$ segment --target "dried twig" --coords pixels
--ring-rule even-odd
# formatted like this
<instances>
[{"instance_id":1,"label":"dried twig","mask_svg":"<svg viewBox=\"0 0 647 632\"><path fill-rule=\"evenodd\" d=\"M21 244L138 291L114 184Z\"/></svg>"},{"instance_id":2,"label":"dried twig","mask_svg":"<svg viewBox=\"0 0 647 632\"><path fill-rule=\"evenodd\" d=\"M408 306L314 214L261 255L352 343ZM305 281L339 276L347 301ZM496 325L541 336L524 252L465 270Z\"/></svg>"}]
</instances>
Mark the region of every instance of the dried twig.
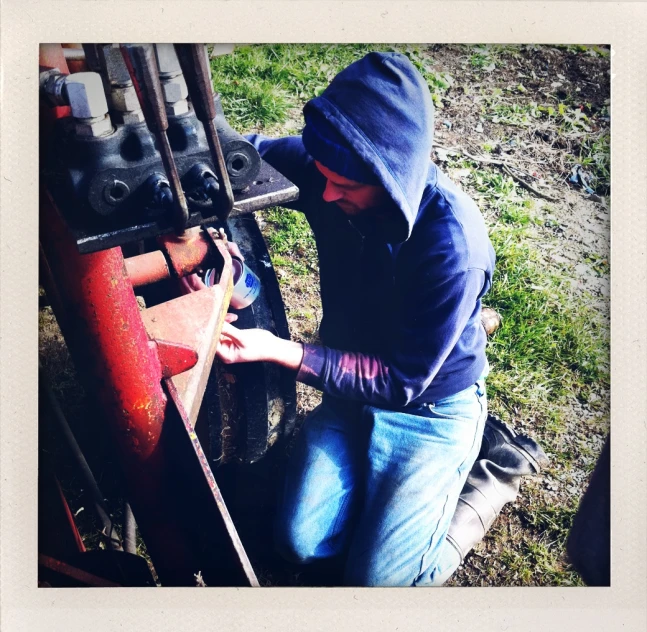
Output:
<instances>
[{"instance_id":1,"label":"dried twig","mask_svg":"<svg viewBox=\"0 0 647 632\"><path fill-rule=\"evenodd\" d=\"M502 167L503 171L510 176L519 183L522 187L531 192L537 196L550 201L554 202L558 201L558 198L552 197L540 191L531 185L526 181L519 176L512 172L507 165L503 164Z\"/></svg>"},{"instance_id":2,"label":"dried twig","mask_svg":"<svg viewBox=\"0 0 647 632\"><path fill-rule=\"evenodd\" d=\"M521 177L514 173L510 168L511 167L525 173L525 171L510 161L507 161L475 156L471 154L462 147L447 148L435 142L432 146L448 151L456 151L460 152L472 161L481 163L490 164L501 167L503 171L520 184L521 186L535 195L549 201L555 202L559 199L550 196L538 190Z\"/></svg>"}]
</instances>

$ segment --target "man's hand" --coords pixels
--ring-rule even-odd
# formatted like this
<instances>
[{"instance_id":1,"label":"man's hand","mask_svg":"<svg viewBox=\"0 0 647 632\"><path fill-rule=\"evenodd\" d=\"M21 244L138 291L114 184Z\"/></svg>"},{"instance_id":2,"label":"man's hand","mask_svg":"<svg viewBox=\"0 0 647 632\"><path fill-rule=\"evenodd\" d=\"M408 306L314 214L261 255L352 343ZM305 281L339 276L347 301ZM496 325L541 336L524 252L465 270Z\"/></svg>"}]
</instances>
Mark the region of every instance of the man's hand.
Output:
<instances>
[{"instance_id":1,"label":"man's hand","mask_svg":"<svg viewBox=\"0 0 647 632\"><path fill-rule=\"evenodd\" d=\"M208 288L207 287L202 280L196 273L183 277L178 280L180 294L184 295L204 289Z\"/></svg>"},{"instance_id":2,"label":"man's hand","mask_svg":"<svg viewBox=\"0 0 647 632\"><path fill-rule=\"evenodd\" d=\"M182 277L178 280L179 286L179 291L182 296L187 294L208 288L198 274L195 273ZM237 257L243 261L245 260L236 243L228 241L225 236L224 241L228 251L232 257ZM224 235L224 230L222 234ZM213 232L216 232L212 229Z\"/></svg>"},{"instance_id":3,"label":"man's hand","mask_svg":"<svg viewBox=\"0 0 647 632\"><path fill-rule=\"evenodd\" d=\"M263 329L251 329L241 330L225 322L223 326L217 352L217 357L226 364L245 362L266 361L273 362L294 370L299 370L303 355L303 346L299 343L282 339Z\"/></svg>"}]
</instances>

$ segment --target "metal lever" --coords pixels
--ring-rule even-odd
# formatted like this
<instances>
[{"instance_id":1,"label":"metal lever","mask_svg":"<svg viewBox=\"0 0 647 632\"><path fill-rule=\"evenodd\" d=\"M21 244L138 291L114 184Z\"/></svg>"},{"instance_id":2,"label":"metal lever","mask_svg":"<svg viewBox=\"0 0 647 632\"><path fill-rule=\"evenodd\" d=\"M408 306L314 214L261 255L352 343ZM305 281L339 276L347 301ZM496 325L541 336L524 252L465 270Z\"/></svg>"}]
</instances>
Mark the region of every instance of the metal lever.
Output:
<instances>
[{"instance_id":1,"label":"metal lever","mask_svg":"<svg viewBox=\"0 0 647 632\"><path fill-rule=\"evenodd\" d=\"M164 167L173 193L173 222L177 233L183 233L187 225L189 217L187 202L181 185L179 176L167 134L168 124L165 107L165 103L153 46L149 44L140 44L136 45L121 45L121 51L133 81L147 123L156 138Z\"/></svg>"},{"instance_id":2,"label":"metal lever","mask_svg":"<svg viewBox=\"0 0 647 632\"><path fill-rule=\"evenodd\" d=\"M215 123L216 113L214 102L214 95L210 71L204 45L194 44L175 44L175 48L197 118L202 122L210 149L219 186L220 207L216 211L221 220L225 221L233 207L234 197Z\"/></svg>"}]
</instances>

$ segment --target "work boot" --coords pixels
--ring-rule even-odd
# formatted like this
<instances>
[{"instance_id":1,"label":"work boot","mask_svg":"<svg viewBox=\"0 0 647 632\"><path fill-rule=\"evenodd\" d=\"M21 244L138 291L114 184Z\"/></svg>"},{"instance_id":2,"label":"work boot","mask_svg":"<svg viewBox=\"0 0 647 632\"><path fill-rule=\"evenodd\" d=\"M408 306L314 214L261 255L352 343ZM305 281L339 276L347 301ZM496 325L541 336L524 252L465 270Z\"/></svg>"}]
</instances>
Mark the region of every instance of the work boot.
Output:
<instances>
[{"instance_id":1,"label":"work boot","mask_svg":"<svg viewBox=\"0 0 647 632\"><path fill-rule=\"evenodd\" d=\"M482 307L481 314L481 322L488 336L492 335L500 326L502 321L501 315L495 309L488 307Z\"/></svg>"},{"instance_id":2,"label":"work boot","mask_svg":"<svg viewBox=\"0 0 647 632\"><path fill-rule=\"evenodd\" d=\"M447 536L447 541L456 549L462 562L467 554L484 536L505 504L514 500L519 492L521 477L539 473L540 469L548 464L548 459L541 447L529 437L518 434L494 415L489 414L485 426L480 452L469 474L460 496Z\"/></svg>"}]
</instances>

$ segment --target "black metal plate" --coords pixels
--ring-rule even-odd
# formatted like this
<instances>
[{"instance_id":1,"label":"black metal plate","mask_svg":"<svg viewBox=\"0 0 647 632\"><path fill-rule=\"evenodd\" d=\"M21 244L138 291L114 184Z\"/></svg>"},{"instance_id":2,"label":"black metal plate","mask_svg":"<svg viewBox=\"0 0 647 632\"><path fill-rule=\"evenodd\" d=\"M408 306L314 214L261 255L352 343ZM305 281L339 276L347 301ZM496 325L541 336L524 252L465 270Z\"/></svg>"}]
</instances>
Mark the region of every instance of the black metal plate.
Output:
<instances>
[{"instance_id":1,"label":"black metal plate","mask_svg":"<svg viewBox=\"0 0 647 632\"><path fill-rule=\"evenodd\" d=\"M283 204L296 200L299 194L297 187L267 163L263 161L260 173L256 181L248 188L235 194L234 209L230 217L244 213L248 213L271 206ZM85 254L119 246L173 232L173 228L170 222L162 219L108 232L80 229L71 229L76 242L80 253ZM204 217L200 212L191 212L187 227L194 227L216 219L212 217Z\"/></svg>"},{"instance_id":2,"label":"black metal plate","mask_svg":"<svg viewBox=\"0 0 647 632\"><path fill-rule=\"evenodd\" d=\"M296 390L294 373L275 364L259 362L225 366L215 362L205 394L210 434L210 458L215 466L234 460L250 464L260 460L274 443L291 436L296 416ZM260 279L261 291L253 304L243 310L232 310L239 316L235 326L242 328L263 328L284 339L290 339L288 324L277 278L263 237L253 215L231 215L225 228L229 238L239 246L246 263Z\"/></svg>"}]
</instances>

